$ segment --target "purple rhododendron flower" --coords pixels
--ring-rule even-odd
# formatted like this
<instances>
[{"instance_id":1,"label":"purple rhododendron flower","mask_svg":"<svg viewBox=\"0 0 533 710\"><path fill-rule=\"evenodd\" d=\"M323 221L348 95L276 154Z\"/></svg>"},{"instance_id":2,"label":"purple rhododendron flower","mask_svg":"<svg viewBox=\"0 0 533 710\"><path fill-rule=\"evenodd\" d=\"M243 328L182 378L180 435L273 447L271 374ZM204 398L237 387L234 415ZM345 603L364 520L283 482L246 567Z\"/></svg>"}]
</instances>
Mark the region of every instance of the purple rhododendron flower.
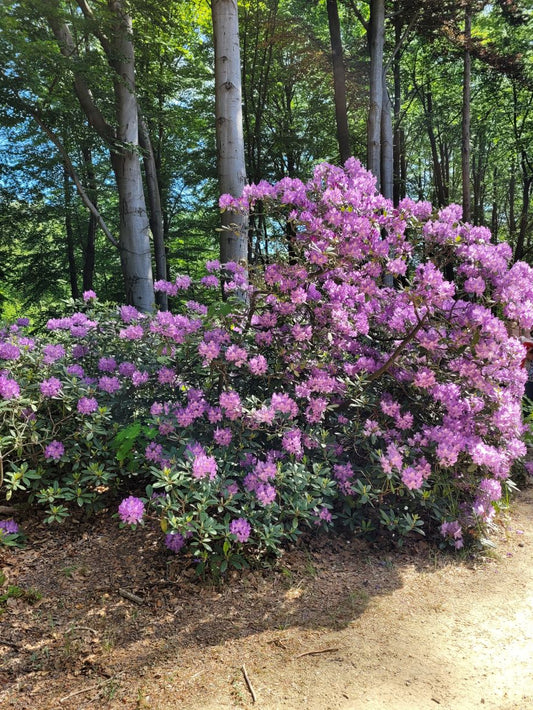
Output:
<instances>
[{"instance_id":1,"label":"purple rhododendron flower","mask_svg":"<svg viewBox=\"0 0 533 710\"><path fill-rule=\"evenodd\" d=\"M231 534L234 534L237 538L239 542L243 543L247 541L251 533L251 525L246 519L242 518L238 518L231 521L229 528Z\"/></svg>"},{"instance_id":2,"label":"purple rhododendron flower","mask_svg":"<svg viewBox=\"0 0 533 710\"><path fill-rule=\"evenodd\" d=\"M17 523L12 519L6 520L0 520L0 530L6 535L14 535L19 533L20 529Z\"/></svg>"},{"instance_id":3,"label":"purple rhododendron flower","mask_svg":"<svg viewBox=\"0 0 533 710\"><path fill-rule=\"evenodd\" d=\"M462 530L460 523L457 521L452 521L448 522L444 522L441 526L440 531L442 536L449 538L453 541L455 549L461 549L464 544Z\"/></svg>"},{"instance_id":4,"label":"purple rhododendron flower","mask_svg":"<svg viewBox=\"0 0 533 710\"><path fill-rule=\"evenodd\" d=\"M237 483L233 482L231 482L226 486L225 491L225 495L229 497L235 495L239 492L239 488Z\"/></svg>"},{"instance_id":5,"label":"purple rhododendron flower","mask_svg":"<svg viewBox=\"0 0 533 710\"><path fill-rule=\"evenodd\" d=\"M58 395L61 391L62 385L61 381L54 377L48 379L41 382L40 386L40 390L43 396L48 397L54 397Z\"/></svg>"},{"instance_id":6,"label":"purple rhododendron flower","mask_svg":"<svg viewBox=\"0 0 533 710\"><path fill-rule=\"evenodd\" d=\"M181 550L185 543L185 538L178 532L170 532L165 537L165 544L168 549L175 553L177 553Z\"/></svg>"},{"instance_id":7,"label":"purple rhododendron flower","mask_svg":"<svg viewBox=\"0 0 533 710\"><path fill-rule=\"evenodd\" d=\"M46 459L49 460L59 461L64 454L65 450L63 443L54 439L53 441L46 446L44 454Z\"/></svg>"},{"instance_id":8,"label":"purple rhododendron flower","mask_svg":"<svg viewBox=\"0 0 533 710\"><path fill-rule=\"evenodd\" d=\"M315 523L316 525L320 525L323 522L332 522L332 515L329 509L325 507L321 507L317 512Z\"/></svg>"},{"instance_id":9,"label":"purple rhododendron flower","mask_svg":"<svg viewBox=\"0 0 533 710\"><path fill-rule=\"evenodd\" d=\"M268 369L268 364L266 358L262 355L258 355L251 358L248 362L248 367L251 373L258 376L266 373Z\"/></svg>"},{"instance_id":10,"label":"purple rhododendron flower","mask_svg":"<svg viewBox=\"0 0 533 710\"><path fill-rule=\"evenodd\" d=\"M351 480L354 474L351 464L335 464L333 470L334 476L337 481L339 487L342 492L348 495L352 492Z\"/></svg>"},{"instance_id":11,"label":"purple rhododendron flower","mask_svg":"<svg viewBox=\"0 0 533 710\"><path fill-rule=\"evenodd\" d=\"M208 366L211 362L219 356L220 352L220 345L213 341L206 342L205 339L199 343L198 348L198 353L203 357L204 366Z\"/></svg>"},{"instance_id":12,"label":"purple rhododendron flower","mask_svg":"<svg viewBox=\"0 0 533 710\"><path fill-rule=\"evenodd\" d=\"M163 367L158 371L158 382L161 384L172 384L176 378L176 373L174 369Z\"/></svg>"},{"instance_id":13,"label":"purple rhododendron flower","mask_svg":"<svg viewBox=\"0 0 533 710\"><path fill-rule=\"evenodd\" d=\"M20 388L17 382L1 373L0 374L0 396L4 399L12 399L20 397Z\"/></svg>"},{"instance_id":14,"label":"purple rhododendron flower","mask_svg":"<svg viewBox=\"0 0 533 710\"><path fill-rule=\"evenodd\" d=\"M479 490L482 495L486 496L488 500L493 501L497 501L501 498L502 494L502 490L501 485L499 481L494 479L482 479L479 485Z\"/></svg>"},{"instance_id":15,"label":"purple rhododendron flower","mask_svg":"<svg viewBox=\"0 0 533 710\"><path fill-rule=\"evenodd\" d=\"M422 474L419 470L414 467L406 467L402 472L401 477L402 481L406 487L412 490L421 488L423 482L423 478Z\"/></svg>"},{"instance_id":16,"label":"purple rhododendron flower","mask_svg":"<svg viewBox=\"0 0 533 710\"><path fill-rule=\"evenodd\" d=\"M91 300L96 300L97 297L95 292L92 290L86 290L88 291L83 292L83 299L86 303L87 302Z\"/></svg>"},{"instance_id":17,"label":"purple rhododendron flower","mask_svg":"<svg viewBox=\"0 0 533 710\"><path fill-rule=\"evenodd\" d=\"M51 364L65 356L65 348L60 344L57 345L50 344L43 346L43 362L46 364Z\"/></svg>"},{"instance_id":18,"label":"purple rhododendron flower","mask_svg":"<svg viewBox=\"0 0 533 710\"><path fill-rule=\"evenodd\" d=\"M303 453L301 438L301 431L298 429L292 429L285 433L282 439L282 446L284 450L291 454L298 456Z\"/></svg>"},{"instance_id":19,"label":"purple rhododendron flower","mask_svg":"<svg viewBox=\"0 0 533 710\"><path fill-rule=\"evenodd\" d=\"M150 442L147 446L145 450L145 458L150 461L158 463L162 460L163 453L163 449L162 445L155 442Z\"/></svg>"},{"instance_id":20,"label":"purple rhododendron flower","mask_svg":"<svg viewBox=\"0 0 533 710\"><path fill-rule=\"evenodd\" d=\"M272 503L275 499L277 494L276 489L272 485L260 483L255 487L255 493L258 500L262 505L266 506Z\"/></svg>"},{"instance_id":21,"label":"purple rhododendron flower","mask_svg":"<svg viewBox=\"0 0 533 710\"><path fill-rule=\"evenodd\" d=\"M85 397L81 397L77 404L77 411L83 414L89 414L94 412L98 410L98 403L95 398Z\"/></svg>"},{"instance_id":22,"label":"purple rhododendron flower","mask_svg":"<svg viewBox=\"0 0 533 710\"><path fill-rule=\"evenodd\" d=\"M240 397L236 391L227 391L220 394L219 401L221 409L225 411L226 417L232 421L237 420L241 413L242 407Z\"/></svg>"},{"instance_id":23,"label":"purple rhododendron flower","mask_svg":"<svg viewBox=\"0 0 533 710\"><path fill-rule=\"evenodd\" d=\"M117 367L117 363L114 357L101 357L98 363L98 367L99 371L104 372L114 372Z\"/></svg>"},{"instance_id":24,"label":"purple rhododendron flower","mask_svg":"<svg viewBox=\"0 0 533 710\"><path fill-rule=\"evenodd\" d=\"M227 428L216 428L213 434L214 441L220 446L227 446L231 443L232 437L232 431Z\"/></svg>"},{"instance_id":25,"label":"purple rhododendron flower","mask_svg":"<svg viewBox=\"0 0 533 710\"><path fill-rule=\"evenodd\" d=\"M232 345L227 348L225 355L226 360L235 364L236 367L240 367L246 363L247 359L247 351L243 348L236 345Z\"/></svg>"},{"instance_id":26,"label":"purple rhododendron flower","mask_svg":"<svg viewBox=\"0 0 533 710\"><path fill-rule=\"evenodd\" d=\"M73 347L72 352L72 357L76 359L80 359L86 356L89 352L89 348L85 345L79 344L77 344Z\"/></svg>"},{"instance_id":27,"label":"purple rhododendron flower","mask_svg":"<svg viewBox=\"0 0 533 710\"><path fill-rule=\"evenodd\" d=\"M132 383L136 388L146 383L149 379L149 373L145 371L141 372L142 371L135 370L131 376Z\"/></svg>"},{"instance_id":28,"label":"purple rhododendron flower","mask_svg":"<svg viewBox=\"0 0 533 710\"><path fill-rule=\"evenodd\" d=\"M120 308L120 315L123 322L129 323L133 320L139 319L140 315L139 311L133 306L129 305L122 305Z\"/></svg>"},{"instance_id":29,"label":"purple rhododendron flower","mask_svg":"<svg viewBox=\"0 0 533 710\"><path fill-rule=\"evenodd\" d=\"M98 381L98 385L99 389L108 393L112 394L120 390L121 386L120 382L117 377L101 376Z\"/></svg>"},{"instance_id":30,"label":"purple rhododendron flower","mask_svg":"<svg viewBox=\"0 0 533 710\"><path fill-rule=\"evenodd\" d=\"M9 360L17 360L20 356L20 350L15 344L4 342L6 343L0 343L0 359Z\"/></svg>"},{"instance_id":31,"label":"purple rhododendron flower","mask_svg":"<svg viewBox=\"0 0 533 710\"><path fill-rule=\"evenodd\" d=\"M201 278L201 284L207 288L218 288L220 284L219 280L216 276L212 275L208 275Z\"/></svg>"},{"instance_id":32,"label":"purple rhododendron flower","mask_svg":"<svg viewBox=\"0 0 533 710\"><path fill-rule=\"evenodd\" d=\"M217 464L215 458L204 454L203 452L194 457L192 468L192 474L194 478L199 479L207 477L211 480L215 478L217 471Z\"/></svg>"},{"instance_id":33,"label":"purple rhododendron flower","mask_svg":"<svg viewBox=\"0 0 533 710\"><path fill-rule=\"evenodd\" d=\"M220 262L218 259L214 259L206 262L206 270L211 272L212 271L216 271L220 270L221 266Z\"/></svg>"},{"instance_id":34,"label":"purple rhododendron flower","mask_svg":"<svg viewBox=\"0 0 533 710\"><path fill-rule=\"evenodd\" d=\"M175 285L178 290L187 290L190 286L193 280L187 275L182 275L175 278Z\"/></svg>"},{"instance_id":35,"label":"purple rhododendron flower","mask_svg":"<svg viewBox=\"0 0 533 710\"><path fill-rule=\"evenodd\" d=\"M123 523L130 524L135 524L140 523L144 515L145 509L143 501L136 497L130 496L122 501L118 508L119 515Z\"/></svg>"},{"instance_id":36,"label":"purple rhododendron flower","mask_svg":"<svg viewBox=\"0 0 533 710\"><path fill-rule=\"evenodd\" d=\"M118 370L120 375L126 377L131 377L136 370L136 366L130 362L125 361L120 363Z\"/></svg>"},{"instance_id":37,"label":"purple rhododendron flower","mask_svg":"<svg viewBox=\"0 0 533 710\"><path fill-rule=\"evenodd\" d=\"M130 325L126 328L120 330L119 334L119 338L125 340L129 340L133 341L142 339L144 335L144 331L142 325Z\"/></svg>"}]
</instances>

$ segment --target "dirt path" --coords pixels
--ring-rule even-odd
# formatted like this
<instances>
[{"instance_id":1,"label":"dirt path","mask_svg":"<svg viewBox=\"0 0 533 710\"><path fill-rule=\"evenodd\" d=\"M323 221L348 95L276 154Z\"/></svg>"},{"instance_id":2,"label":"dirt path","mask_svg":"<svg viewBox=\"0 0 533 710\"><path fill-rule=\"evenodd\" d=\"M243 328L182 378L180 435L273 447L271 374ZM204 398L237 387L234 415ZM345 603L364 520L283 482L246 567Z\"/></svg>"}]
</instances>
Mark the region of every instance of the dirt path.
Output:
<instances>
[{"instance_id":1,"label":"dirt path","mask_svg":"<svg viewBox=\"0 0 533 710\"><path fill-rule=\"evenodd\" d=\"M0 566L7 577L0 594L5 594L8 584L17 585L24 595L4 601L0 624L0 707L21 709L86 708L177 710L221 710L227 708L338 710L524 710L533 709L533 491L527 490L515 503L512 517L500 525L497 551L486 561L458 563L445 560L422 543L406 551L388 553L363 543L321 541L310 550L291 551L276 572L248 573L218 589L197 583L182 562L160 551L157 530L144 529L133 535L103 517L90 527L82 524L53 531L38 524L28 525L29 543L25 550L0 551ZM137 602L123 596L124 591L139 597Z\"/></svg>"}]
</instances>

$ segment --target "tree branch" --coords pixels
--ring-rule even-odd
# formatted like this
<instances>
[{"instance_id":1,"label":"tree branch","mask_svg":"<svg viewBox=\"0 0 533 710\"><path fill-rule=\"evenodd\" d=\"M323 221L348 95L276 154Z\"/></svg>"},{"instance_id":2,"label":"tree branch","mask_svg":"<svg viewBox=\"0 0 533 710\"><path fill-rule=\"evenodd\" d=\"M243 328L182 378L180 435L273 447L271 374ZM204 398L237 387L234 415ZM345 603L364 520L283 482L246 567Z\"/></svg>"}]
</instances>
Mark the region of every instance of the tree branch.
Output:
<instances>
[{"instance_id":1,"label":"tree branch","mask_svg":"<svg viewBox=\"0 0 533 710\"><path fill-rule=\"evenodd\" d=\"M388 371L408 344L415 338L417 334L424 324L428 317L428 312L420 319L418 321L417 325L412 329L401 343L400 343L391 356L381 367L370 376L369 380L372 381L376 379Z\"/></svg>"},{"instance_id":2,"label":"tree branch","mask_svg":"<svg viewBox=\"0 0 533 710\"><path fill-rule=\"evenodd\" d=\"M352 0L345 0L346 3L351 9L354 13L357 19L361 24L365 30L368 30L368 21L366 20L354 1Z\"/></svg>"},{"instance_id":3,"label":"tree branch","mask_svg":"<svg viewBox=\"0 0 533 710\"><path fill-rule=\"evenodd\" d=\"M59 151L66 169L71 177L84 204L96 219L98 224L107 238L115 248L119 248L119 244L108 228L102 216L89 197L77 175L74 167L63 144L53 132L42 120L37 111L28 110L36 122Z\"/></svg>"},{"instance_id":4,"label":"tree branch","mask_svg":"<svg viewBox=\"0 0 533 710\"><path fill-rule=\"evenodd\" d=\"M72 68L74 80L74 89L82 108L88 119L90 124L105 141L109 145L113 146L116 142L115 133L111 125L107 122L95 103L90 89L84 77ZM58 43L62 55L68 59L79 54L71 33L66 23L59 20L56 13L57 7L55 0L42 0L41 5L45 11L45 17Z\"/></svg>"}]
</instances>

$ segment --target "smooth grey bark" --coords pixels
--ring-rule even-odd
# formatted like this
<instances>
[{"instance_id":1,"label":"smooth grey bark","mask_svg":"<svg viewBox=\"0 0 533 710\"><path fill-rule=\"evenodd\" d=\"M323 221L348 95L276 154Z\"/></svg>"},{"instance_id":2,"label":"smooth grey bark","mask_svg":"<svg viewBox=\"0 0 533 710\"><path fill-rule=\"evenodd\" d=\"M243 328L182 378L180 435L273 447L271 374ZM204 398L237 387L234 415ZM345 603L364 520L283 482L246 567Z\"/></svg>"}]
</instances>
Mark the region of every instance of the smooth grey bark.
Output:
<instances>
[{"instance_id":1,"label":"smooth grey bark","mask_svg":"<svg viewBox=\"0 0 533 710\"><path fill-rule=\"evenodd\" d=\"M367 168L376 176L378 188L381 182L381 124L383 105L383 82L384 65L383 61L384 43L385 0L372 0L370 7L370 21L368 27L368 40L370 56L370 65L369 88L370 93L367 129Z\"/></svg>"},{"instance_id":2,"label":"smooth grey bark","mask_svg":"<svg viewBox=\"0 0 533 710\"><path fill-rule=\"evenodd\" d=\"M392 104L388 92L385 79L385 74L382 75L383 87L383 98L381 118L381 165L380 172L381 176L380 187L382 195L388 199L393 200L394 170L394 155L392 117Z\"/></svg>"},{"instance_id":3,"label":"smooth grey bark","mask_svg":"<svg viewBox=\"0 0 533 710\"><path fill-rule=\"evenodd\" d=\"M220 194L229 194L235 197L241 197L246 180L242 111L242 91L239 34L238 5L236 0L212 0L211 4L215 55L215 109L217 156L217 170ZM221 216L220 257L222 264L232 261L246 265L248 258L247 234L248 228L248 215L223 212Z\"/></svg>"},{"instance_id":4,"label":"smooth grey bark","mask_svg":"<svg viewBox=\"0 0 533 710\"><path fill-rule=\"evenodd\" d=\"M400 63L399 49L402 38L402 27L398 19L395 23L395 44L397 49L393 59L393 76L394 88L393 111L394 116L393 143L393 202L396 207L405 195L405 177L404 170L405 158L403 130L401 126L401 86ZM395 10L399 9L397 0L395 3Z\"/></svg>"},{"instance_id":5,"label":"smooth grey bark","mask_svg":"<svg viewBox=\"0 0 533 710\"><path fill-rule=\"evenodd\" d=\"M463 86L462 109L462 198L463 220L469 222L471 218L470 163L471 158L470 135L471 111L471 57L469 49L469 44L471 37L471 16L468 9L465 15L465 46L463 64Z\"/></svg>"},{"instance_id":6,"label":"smooth grey bark","mask_svg":"<svg viewBox=\"0 0 533 710\"><path fill-rule=\"evenodd\" d=\"M67 24L58 18L58 0L43 0L42 7L63 55L71 60L75 94L90 124L108 145L119 198L119 248L126 300L144 312L153 311L155 306L152 274L148 216L146 206L139 153L137 100L135 93L135 61L132 37L132 21L122 0L108 0L107 7L113 19L113 30L110 38L97 33L108 61L114 72L114 104L117 124L113 127L107 122L97 106L86 80L76 67L77 48ZM87 2L80 0L79 5L86 16L92 20L92 13Z\"/></svg>"},{"instance_id":7,"label":"smooth grey bark","mask_svg":"<svg viewBox=\"0 0 533 710\"><path fill-rule=\"evenodd\" d=\"M334 98L337 136L341 164L345 163L351 155L350 137L348 124L346 94L346 84L340 23L337 0L327 0L327 9L329 30L332 53L332 57L334 88Z\"/></svg>"},{"instance_id":8,"label":"smooth grey bark","mask_svg":"<svg viewBox=\"0 0 533 710\"><path fill-rule=\"evenodd\" d=\"M146 207L139 151L139 136L138 113L135 80L135 62L132 36L133 30L131 17L127 14L122 0L109 0L108 5L114 17L114 30L110 41L111 45L113 65L115 69L114 86L117 127L117 137L122 145L122 150L111 152L111 160L116 178L119 197L121 260L127 300L143 312L153 311L155 307L151 259L149 221Z\"/></svg>"},{"instance_id":9,"label":"smooth grey bark","mask_svg":"<svg viewBox=\"0 0 533 710\"><path fill-rule=\"evenodd\" d=\"M155 271L155 279L160 280L167 280L167 263L165 245L163 216L157 166L148 128L139 110L139 141L143 151L143 160L147 191L149 210L149 222L153 239ZM168 295L163 292L158 292L156 296L157 303L162 310L168 310Z\"/></svg>"}]
</instances>

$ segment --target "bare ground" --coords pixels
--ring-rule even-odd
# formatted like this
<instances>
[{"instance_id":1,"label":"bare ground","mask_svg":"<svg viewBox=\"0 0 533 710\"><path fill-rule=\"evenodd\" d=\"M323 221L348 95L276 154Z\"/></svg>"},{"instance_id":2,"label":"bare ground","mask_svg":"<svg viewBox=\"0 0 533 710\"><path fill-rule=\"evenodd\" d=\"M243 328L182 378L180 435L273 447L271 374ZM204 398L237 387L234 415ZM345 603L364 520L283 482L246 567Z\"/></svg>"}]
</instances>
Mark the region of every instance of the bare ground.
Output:
<instances>
[{"instance_id":1,"label":"bare ground","mask_svg":"<svg viewBox=\"0 0 533 710\"><path fill-rule=\"evenodd\" d=\"M440 554L422 542L392 552L358 541L324 539L286 553L277 570L236 574L219 588L200 582L185 561L162 550L157 529L122 530L105 514L90 522L50 528L35 520L25 522L29 542L23 550L0 548L0 567L7 578L0 590L0 707L4 710L90 709L219 710L229 708L336 710L533 710L533 493L530 489L520 494L509 516L499 521L496 552L484 559L460 561ZM16 585L23 596L5 598L9 585Z\"/></svg>"}]
</instances>

